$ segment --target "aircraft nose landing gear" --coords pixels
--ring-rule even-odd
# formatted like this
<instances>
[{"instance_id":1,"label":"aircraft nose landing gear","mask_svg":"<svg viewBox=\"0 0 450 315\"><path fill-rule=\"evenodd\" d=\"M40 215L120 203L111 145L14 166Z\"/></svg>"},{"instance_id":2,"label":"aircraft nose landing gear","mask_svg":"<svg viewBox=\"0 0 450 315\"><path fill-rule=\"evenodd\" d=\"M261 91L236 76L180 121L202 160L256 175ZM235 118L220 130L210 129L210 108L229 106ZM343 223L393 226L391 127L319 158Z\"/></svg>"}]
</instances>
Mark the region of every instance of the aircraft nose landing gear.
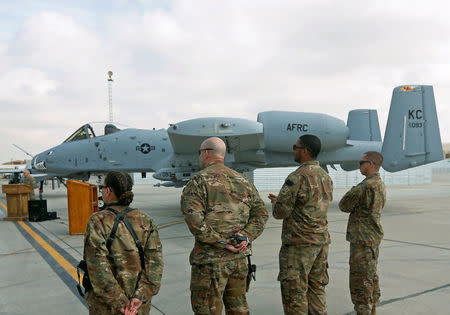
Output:
<instances>
[{"instance_id":1,"label":"aircraft nose landing gear","mask_svg":"<svg viewBox=\"0 0 450 315\"><path fill-rule=\"evenodd\" d=\"M100 210L103 210L105 206L105 204L102 198L102 196L99 196L98 199L98 206Z\"/></svg>"}]
</instances>

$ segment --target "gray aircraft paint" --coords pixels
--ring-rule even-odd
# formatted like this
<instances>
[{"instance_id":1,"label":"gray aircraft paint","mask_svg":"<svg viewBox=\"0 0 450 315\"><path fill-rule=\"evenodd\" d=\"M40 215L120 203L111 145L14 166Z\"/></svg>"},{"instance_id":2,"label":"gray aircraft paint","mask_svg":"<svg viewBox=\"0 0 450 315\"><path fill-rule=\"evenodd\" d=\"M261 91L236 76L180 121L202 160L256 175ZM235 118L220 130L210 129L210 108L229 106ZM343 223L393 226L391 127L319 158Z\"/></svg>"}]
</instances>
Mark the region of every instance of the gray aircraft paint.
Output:
<instances>
[{"instance_id":1,"label":"gray aircraft paint","mask_svg":"<svg viewBox=\"0 0 450 315\"><path fill-rule=\"evenodd\" d=\"M377 110L361 109L350 111L348 115L347 126L350 132L349 137L350 140L371 141L375 141L382 142L377 114Z\"/></svg>"},{"instance_id":2,"label":"gray aircraft paint","mask_svg":"<svg viewBox=\"0 0 450 315\"><path fill-rule=\"evenodd\" d=\"M37 155L32 160L32 173L41 177L56 177L87 179L92 174L102 173L114 170L122 170L130 172L153 172L156 179L171 182L167 185L182 185L199 169L198 150L202 141L209 137L216 136L222 138L227 145L225 164L241 172L251 171L256 168L266 167L297 166L292 155L292 146L301 135L313 134L319 137L322 143L322 151L317 159L326 170L326 165L340 164L343 169L350 170L358 168L358 161L364 152L372 150L382 152L385 158L384 168L389 171L396 171L440 160L443 156L432 86L402 86L394 89L385 137L385 143L381 142L378 119L376 110L359 109L349 112L347 124L339 119L325 114L296 112L270 111L259 113L256 121L237 118L218 117L193 119L173 124L166 130L118 129L110 125L105 128L105 136L95 136L89 124L81 127L63 143Z\"/></svg>"},{"instance_id":3,"label":"gray aircraft paint","mask_svg":"<svg viewBox=\"0 0 450 315\"><path fill-rule=\"evenodd\" d=\"M395 88L393 92L392 98L382 151L384 158L383 168L389 171L393 172L420 165L426 164L443 159L443 152L436 110L433 90L432 86L418 86L403 86Z\"/></svg>"}]
</instances>

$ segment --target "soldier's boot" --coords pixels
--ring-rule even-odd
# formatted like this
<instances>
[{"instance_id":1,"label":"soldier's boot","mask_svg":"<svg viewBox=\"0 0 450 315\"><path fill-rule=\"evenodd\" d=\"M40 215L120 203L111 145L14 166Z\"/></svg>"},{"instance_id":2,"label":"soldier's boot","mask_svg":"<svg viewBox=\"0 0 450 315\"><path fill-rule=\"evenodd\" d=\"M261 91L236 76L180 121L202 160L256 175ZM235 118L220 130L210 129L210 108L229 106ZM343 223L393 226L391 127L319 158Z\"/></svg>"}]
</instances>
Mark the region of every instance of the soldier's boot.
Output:
<instances>
[{"instance_id":1,"label":"soldier's boot","mask_svg":"<svg viewBox=\"0 0 450 315\"><path fill-rule=\"evenodd\" d=\"M371 310L370 305L355 305L355 310L357 315L371 315Z\"/></svg>"},{"instance_id":2,"label":"soldier's boot","mask_svg":"<svg viewBox=\"0 0 450 315\"><path fill-rule=\"evenodd\" d=\"M376 315L376 306L375 303L372 307L371 315Z\"/></svg>"}]
</instances>

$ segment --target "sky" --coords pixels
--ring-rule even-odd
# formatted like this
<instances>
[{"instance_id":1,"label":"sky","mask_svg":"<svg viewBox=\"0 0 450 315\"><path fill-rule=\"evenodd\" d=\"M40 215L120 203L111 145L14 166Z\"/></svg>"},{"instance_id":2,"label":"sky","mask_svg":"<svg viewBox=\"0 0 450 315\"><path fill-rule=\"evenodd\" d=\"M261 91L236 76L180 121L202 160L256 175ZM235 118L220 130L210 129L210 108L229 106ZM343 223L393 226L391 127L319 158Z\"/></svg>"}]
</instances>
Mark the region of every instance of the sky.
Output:
<instances>
[{"instance_id":1,"label":"sky","mask_svg":"<svg viewBox=\"0 0 450 315\"><path fill-rule=\"evenodd\" d=\"M196 1L108 0L87 1L31 0L6 1L0 0L0 106L2 119L0 125L0 162L28 158L12 144L17 144L33 155L61 143L79 127L87 122L108 120L108 102L107 71L113 71L113 119L129 127L148 129L166 129L169 124L200 117L237 117L255 121L259 112L273 110L326 113L346 121L349 110L361 108L377 109L383 136L393 88L404 84L426 84L434 87L442 141L450 143L450 21L448 14L450 3L443 1L381 0L375 1L267 0L227 1L201 0Z\"/></svg>"}]
</instances>

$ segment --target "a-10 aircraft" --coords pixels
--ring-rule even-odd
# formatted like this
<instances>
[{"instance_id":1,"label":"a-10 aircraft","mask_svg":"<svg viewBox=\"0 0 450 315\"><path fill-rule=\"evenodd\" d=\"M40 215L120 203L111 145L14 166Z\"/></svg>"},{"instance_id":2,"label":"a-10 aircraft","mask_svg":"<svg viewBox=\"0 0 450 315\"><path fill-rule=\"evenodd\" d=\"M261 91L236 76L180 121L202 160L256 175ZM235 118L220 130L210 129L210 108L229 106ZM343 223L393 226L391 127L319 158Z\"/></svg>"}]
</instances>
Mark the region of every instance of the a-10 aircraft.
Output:
<instances>
[{"instance_id":1,"label":"a-10 aircraft","mask_svg":"<svg viewBox=\"0 0 450 315\"><path fill-rule=\"evenodd\" d=\"M326 114L301 112L269 111L259 113L256 121L237 118L214 117L193 119L173 124L166 130L119 129L111 123L104 127L105 134L100 136L95 134L91 125L87 124L81 127L61 144L47 150L34 156L31 163L31 173L39 179L54 177L87 180L92 175L117 170L143 173L154 172L153 177L164 182L164 186L183 186L193 174L199 171L198 150L202 141L209 137L216 136L224 140L227 146L225 164L241 172L247 172L259 168L293 166L297 165L292 156L292 146L302 134L313 134L321 138L322 150L318 158L320 165L324 168L338 164L345 170L350 171L358 168L358 161L363 153L370 150L381 152L384 157L383 169L394 172L437 161L443 159L443 153L432 86L416 85L399 86L394 89L383 143L376 110L358 109L349 112L347 123L339 119Z\"/></svg>"}]
</instances>

